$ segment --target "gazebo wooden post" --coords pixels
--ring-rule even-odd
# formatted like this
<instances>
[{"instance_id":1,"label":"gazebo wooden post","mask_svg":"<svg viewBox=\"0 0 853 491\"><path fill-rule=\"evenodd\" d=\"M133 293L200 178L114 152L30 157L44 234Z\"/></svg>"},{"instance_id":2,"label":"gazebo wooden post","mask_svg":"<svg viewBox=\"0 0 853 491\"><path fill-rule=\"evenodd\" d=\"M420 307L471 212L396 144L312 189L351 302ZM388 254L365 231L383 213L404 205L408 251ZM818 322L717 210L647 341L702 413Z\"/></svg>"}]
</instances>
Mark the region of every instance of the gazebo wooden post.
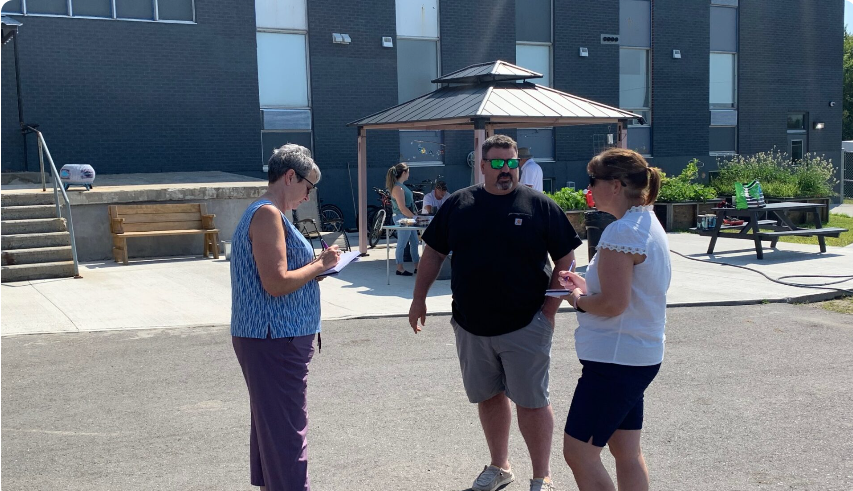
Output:
<instances>
[{"instance_id":1,"label":"gazebo wooden post","mask_svg":"<svg viewBox=\"0 0 853 491\"><path fill-rule=\"evenodd\" d=\"M366 255L367 249L369 245L367 235L367 170L366 147L366 129L362 126L358 126L358 206L359 214L358 219L359 249L360 255Z\"/></svg>"},{"instance_id":2,"label":"gazebo wooden post","mask_svg":"<svg viewBox=\"0 0 853 491\"><path fill-rule=\"evenodd\" d=\"M480 184L484 182L484 176L481 167L483 157L482 152L482 145L486 138L486 129L485 120L481 119L476 119L473 121L474 125L474 144L475 148L474 153L475 157L474 168L474 184Z\"/></svg>"},{"instance_id":3,"label":"gazebo wooden post","mask_svg":"<svg viewBox=\"0 0 853 491\"><path fill-rule=\"evenodd\" d=\"M617 146L620 148L627 148L627 126L625 121L619 121L617 124L617 131L618 133L617 137L618 141Z\"/></svg>"}]
</instances>

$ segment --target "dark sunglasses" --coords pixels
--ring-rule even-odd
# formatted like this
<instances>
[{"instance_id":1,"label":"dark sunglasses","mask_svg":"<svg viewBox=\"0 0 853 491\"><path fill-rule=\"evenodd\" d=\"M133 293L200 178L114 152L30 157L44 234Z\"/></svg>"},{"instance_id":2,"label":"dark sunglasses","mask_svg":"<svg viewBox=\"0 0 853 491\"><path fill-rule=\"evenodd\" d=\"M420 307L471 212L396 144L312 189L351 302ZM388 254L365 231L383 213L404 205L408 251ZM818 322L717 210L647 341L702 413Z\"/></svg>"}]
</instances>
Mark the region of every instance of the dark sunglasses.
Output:
<instances>
[{"instance_id":1,"label":"dark sunglasses","mask_svg":"<svg viewBox=\"0 0 853 491\"><path fill-rule=\"evenodd\" d=\"M592 187L595 185L596 180L605 181L619 180L620 184L622 184L622 186L627 186L626 183L620 180L616 177L596 177L592 175L588 175L589 179L589 186Z\"/></svg>"},{"instance_id":2,"label":"dark sunglasses","mask_svg":"<svg viewBox=\"0 0 853 491\"><path fill-rule=\"evenodd\" d=\"M308 182L310 185L309 191L317 188L317 185L306 177L299 173L295 171L294 172L295 174L302 179Z\"/></svg>"},{"instance_id":3,"label":"dark sunglasses","mask_svg":"<svg viewBox=\"0 0 853 491\"><path fill-rule=\"evenodd\" d=\"M519 159L482 159L490 162L491 168L497 170L502 169L506 165L510 169L514 169L518 167L519 163Z\"/></svg>"}]
</instances>

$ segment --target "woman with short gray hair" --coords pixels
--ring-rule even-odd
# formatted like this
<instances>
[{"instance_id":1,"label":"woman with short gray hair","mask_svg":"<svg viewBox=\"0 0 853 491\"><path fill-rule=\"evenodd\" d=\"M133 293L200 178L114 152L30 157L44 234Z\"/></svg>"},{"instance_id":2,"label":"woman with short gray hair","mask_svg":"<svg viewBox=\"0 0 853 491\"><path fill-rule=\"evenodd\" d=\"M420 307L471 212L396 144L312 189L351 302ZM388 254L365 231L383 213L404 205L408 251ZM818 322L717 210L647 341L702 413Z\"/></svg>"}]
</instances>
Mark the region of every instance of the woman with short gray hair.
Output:
<instances>
[{"instance_id":1,"label":"woman with short gray hair","mask_svg":"<svg viewBox=\"0 0 853 491\"><path fill-rule=\"evenodd\" d=\"M285 216L285 211L294 209L307 200L321 175L307 148L289 143L275 150L268 163L269 186L267 192L247 208L233 235L231 263L232 311L231 327L232 343L248 388L251 408L250 463L251 484L267 491L282 490L310 490L307 469L307 430L306 393L308 365L314 353L313 343L316 335L320 346L320 274L338 263L340 252L337 246L327 248L315 258L313 247Z\"/></svg>"}]
</instances>

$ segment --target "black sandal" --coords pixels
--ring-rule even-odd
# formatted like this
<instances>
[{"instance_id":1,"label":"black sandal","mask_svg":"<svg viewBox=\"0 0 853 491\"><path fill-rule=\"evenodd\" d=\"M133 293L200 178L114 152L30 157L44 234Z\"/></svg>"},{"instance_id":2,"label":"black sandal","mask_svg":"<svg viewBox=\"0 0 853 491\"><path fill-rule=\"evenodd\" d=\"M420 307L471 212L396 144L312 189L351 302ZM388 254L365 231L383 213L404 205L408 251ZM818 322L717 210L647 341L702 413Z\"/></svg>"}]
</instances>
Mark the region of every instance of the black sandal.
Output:
<instances>
[{"instance_id":1,"label":"black sandal","mask_svg":"<svg viewBox=\"0 0 853 491\"><path fill-rule=\"evenodd\" d=\"M408 271L402 271L402 272L398 270L396 273L397 275L406 276L413 276L413 273L412 273Z\"/></svg>"}]
</instances>

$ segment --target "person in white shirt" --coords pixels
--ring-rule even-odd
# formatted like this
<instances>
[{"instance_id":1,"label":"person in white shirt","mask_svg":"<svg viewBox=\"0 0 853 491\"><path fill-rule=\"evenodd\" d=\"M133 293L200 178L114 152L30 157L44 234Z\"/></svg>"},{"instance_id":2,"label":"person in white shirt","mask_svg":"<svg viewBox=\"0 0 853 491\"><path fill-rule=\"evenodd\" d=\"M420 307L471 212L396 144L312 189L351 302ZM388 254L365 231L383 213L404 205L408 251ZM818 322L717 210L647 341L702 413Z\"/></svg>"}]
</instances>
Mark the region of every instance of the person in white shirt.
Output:
<instances>
[{"instance_id":1,"label":"person in white shirt","mask_svg":"<svg viewBox=\"0 0 853 491\"><path fill-rule=\"evenodd\" d=\"M522 147L518 149L518 156L520 163L519 169L521 173L519 180L520 184L530 187L539 192L543 192L543 173L541 168L538 163L534 160L530 149L526 147Z\"/></svg>"},{"instance_id":2,"label":"person in white shirt","mask_svg":"<svg viewBox=\"0 0 853 491\"><path fill-rule=\"evenodd\" d=\"M423 213L431 215L434 215L447 199L449 195L447 191L447 184L443 181L437 181L434 190L424 196L423 203Z\"/></svg>"},{"instance_id":3,"label":"person in white shirt","mask_svg":"<svg viewBox=\"0 0 853 491\"><path fill-rule=\"evenodd\" d=\"M649 489L649 475L640 446L644 391L656 376L664 355L666 308L666 295L672 277L667 237L652 208L659 191L662 174L659 169L650 167L642 156L628 149L614 148L605 151L592 159L587 166L591 190L597 209L612 214L617 220L605 227L584 278L570 271L559 271L562 285L572 293L564 297L578 312L578 327L575 332L575 344L578 357L583 367L568 415L564 435L564 456L576 479L579 489L616 489L600 459L600 454L606 443L615 459L619 489Z\"/></svg>"}]
</instances>

